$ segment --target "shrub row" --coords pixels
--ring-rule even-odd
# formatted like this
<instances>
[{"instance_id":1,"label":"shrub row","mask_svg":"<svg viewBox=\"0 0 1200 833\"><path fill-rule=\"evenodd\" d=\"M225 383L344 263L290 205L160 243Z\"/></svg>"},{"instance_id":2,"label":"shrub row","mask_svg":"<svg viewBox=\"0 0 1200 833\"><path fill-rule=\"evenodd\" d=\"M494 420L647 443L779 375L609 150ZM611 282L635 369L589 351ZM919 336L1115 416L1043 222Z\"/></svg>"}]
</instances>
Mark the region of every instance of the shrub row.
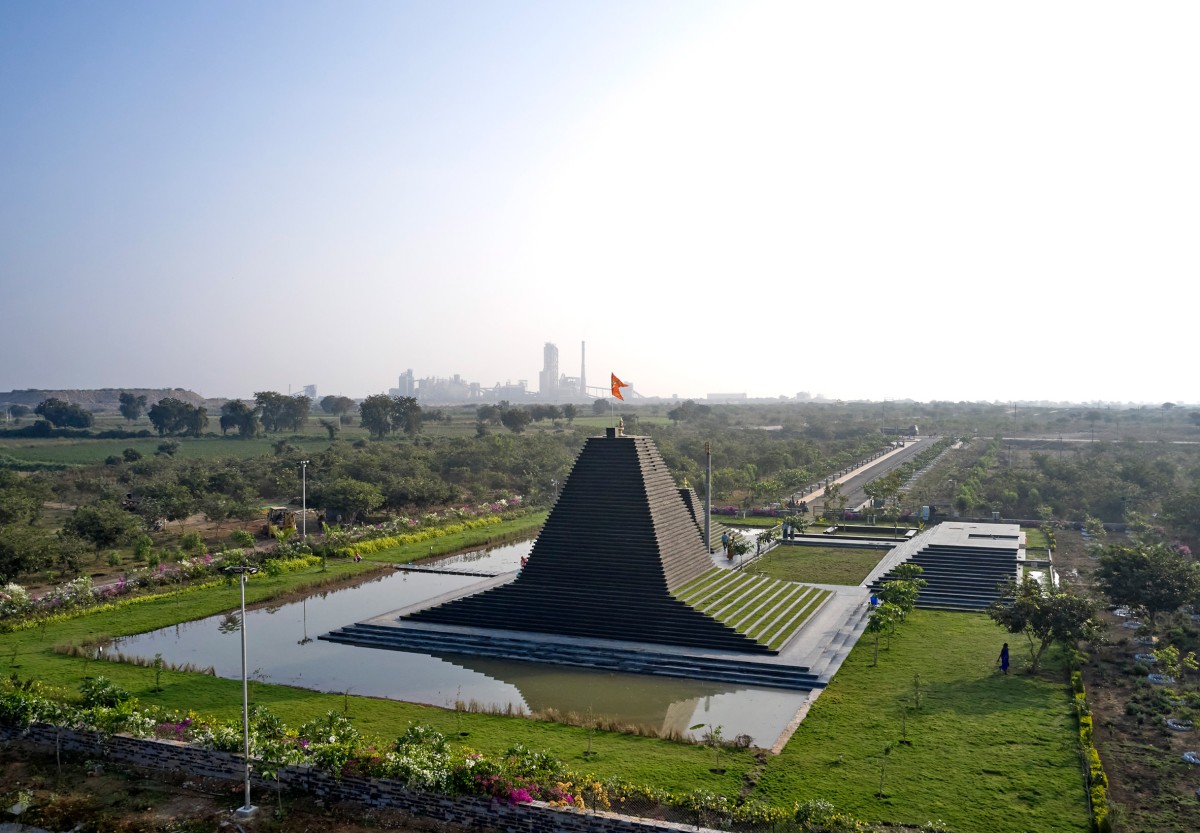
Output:
<instances>
[{"instance_id":1,"label":"shrub row","mask_svg":"<svg viewBox=\"0 0 1200 833\"><path fill-rule=\"evenodd\" d=\"M382 537L340 546L332 554L349 557L355 552L368 554L454 535L473 529L477 529L500 524L504 520L499 514L485 517L471 519L434 528L427 528L419 531Z\"/></svg>"},{"instance_id":2,"label":"shrub row","mask_svg":"<svg viewBox=\"0 0 1200 833\"><path fill-rule=\"evenodd\" d=\"M1091 808L1092 824L1093 833L1112 833L1112 823L1109 813L1108 790L1108 780L1103 768L1098 752L1094 745L1093 719L1087 704L1086 695L1081 671L1077 670L1072 673L1071 679L1073 694L1079 722L1079 736L1086 774L1089 800Z\"/></svg>"}]
</instances>

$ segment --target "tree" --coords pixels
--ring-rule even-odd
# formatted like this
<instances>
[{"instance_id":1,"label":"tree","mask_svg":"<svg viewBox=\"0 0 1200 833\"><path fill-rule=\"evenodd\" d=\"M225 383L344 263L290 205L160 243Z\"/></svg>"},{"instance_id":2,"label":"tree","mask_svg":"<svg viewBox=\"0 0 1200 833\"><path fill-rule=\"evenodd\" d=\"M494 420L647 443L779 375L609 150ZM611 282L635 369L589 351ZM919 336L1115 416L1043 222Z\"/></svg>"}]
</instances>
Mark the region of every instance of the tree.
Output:
<instances>
[{"instance_id":1,"label":"tree","mask_svg":"<svg viewBox=\"0 0 1200 833\"><path fill-rule=\"evenodd\" d=\"M307 422L312 406L312 399L305 395L297 395L285 398L284 408L281 421L284 427L294 432L302 431Z\"/></svg>"},{"instance_id":2,"label":"tree","mask_svg":"<svg viewBox=\"0 0 1200 833\"><path fill-rule=\"evenodd\" d=\"M894 605L884 602L874 607L870 615L864 632L874 634L874 645L873 666L878 665L879 638L882 633L893 631L900 612Z\"/></svg>"},{"instance_id":3,"label":"tree","mask_svg":"<svg viewBox=\"0 0 1200 833\"><path fill-rule=\"evenodd\" d=\"M561 407L562 416L567 420L569 424L573 424L574 421L578 414L579 410L577 406L568 402Z\"/></svg>"},{"instance_id":4,"label":"tree","mask_svg":"<svg viewBox=\"0 0 1200 833\"><path fill-rule=\"evenodd\" d=\"M197 511L199 495L178 482L155 482L145 487L136 511L147 527L153 528L161 519L179 522L182 529L182 522Z\"/></svg>"},{"instance_id":5,"label":"tree","mask_svg":"<svg viewBox=\"0 0 1200 833\"><path fill-rule=\"evenodd\" d=\"M516 407L505 410L501 417L502 424L516 435L522 433L532 420L531 414L523 408Z\"/></svg>"},{"instance_id":6,"label":"tree","mask_svg":"<svg viewBox=\"0 0 1200 833\"><path fill-rule=\"evenodd\" d=\"M0 585L9 582L24 574L36 572L49 566L53 558L55 550L53 536L48 532L42 529L23 524L0 525Z\"/></svg>"},{"instance_id":7,"label":"tree","mask_svg":"<svg viewBox=\"0 0 1200 833\"><path fill-rule=\"evenodd\" d=\"M894 578L884 583L878 590L878 597L885 603L893 605L898 613L893 620L893 632L896 619L902 621L915 607L921 589L927 585L927 581L921 577L924 571L922 566L906 561L896 566L891 572Z\"/></svg>"},{"instance_id":8,"label":"tree","mask_svg":"<svg viewBox=\"0 0 1200 833\"><path fill-rule=\"evenodd\" d=\"M1003 588L1001 599L993 603L987 611L990 618L1013 634L1023 633L1027 636L1031 658L1030 674L1037 671L1044 652L1050 644L1073 645L1081 639L1094 641L1103 634L1103 625L1096 617L1096 606L1091 600L1068 592L1048 591L1037 579L1027 576L1019 583L1010 580Z\"/></svg>"},{"instance_id":9,"label":"tree","mask_svg":"<svg viewBox=\"0 0 1200 833\"><path fill-rule=\"evenodd\" d=\"M668 411L666 416L673 422L677 423L681 421L692 421L706 416L711 413L711 406L698 404L691 399L685 401L680 405Z\"/></svg>"},{"instance_id":10,"label":"tree","mask_svg":"<svg viewBox=\"0 0 1200 833\"><path fill-rule=\"evenodd\" d=\"M105 548L122 545L133 541L141 531L141 525L136 516L129 513L114 501L100 501L93 504L77 507L64 525L64 529L69 533L91 543L97 551Z\"/></svg>"},{"instance_id":11,"label":"tree","mask_svg":"<svg viewBox=\"0 0 1200 833\"><path fill-rule=\"evenodd\" d=\"M306 422L311 409L312 401L310 397L303 395L287 396L273 391L255 392L255 400L260 411L263 427L269 432L278 432L283 430L300 431Z\"/></svg>"},{"instance_id":12,"label":"tree","mask_svg":"<svg viewBox=\"0 0 1200 833\"><path fill-rule=\"evenodd\" d=\"M375 509L384 503L384 497L380 489L373 484L346 477L337 479L327 486L314 488L313 497L315 503L324 507L328 510L336 510L344 516L359 517Z\"/></svg>"},{"instance_id":13,"label":"tree","mask_svg":"<svg viewBox=\"0 0 1200 833\"><path fill-rule=\"evenodd\" d=\"M39 479L18 476L15 472L0 469L0 525L19 524L27 525L34 524L41 516L43 505L50 498L52 493L48 484Z\"/></svg>"},{"instance_id":14,"label":"tree","mask_svg":"<svg viewBox=\"0 0 1200 833\"><path fill-rule=\"evenodd\" d=\"M786 516L783 522L789 529L789 537L793 537L796 534L804 535L811 522L806 516L798 514Z\"/></svg>"},{"instance_id":15,"label":"tree","mask_svg":"<svg viewBox=\"0 0 1200 833\"><path fill-rule=\"evenodd\" d=\"M538 422L546 420L556 420L561 416L561 412L557 405L539 403L529 407L528 411L532 421Z\"/></svg>"},{"instance_id":16,"label":"tree","mask_svg":"<svg viewBox=\"0 0 1200 833\"><path fill-rule=\"evenodd\" d=\"M499 425L503 410L492 404L485 404L477 407L476 412L476 417L479 423L489 423L493 425Z\"/></svg>"},{"instance_id":17,"label":"tree","mask_svg":"<svg viewBox=\"0 0 1200 833\"><path fill-rule=\"evenodd\" d=\"M331 442L336 440L338 432L340 431L340 425L332 420L320 419L319 424L328 432L328 438Z\"/></svg>"},{"instance_id":18,"label":"tree","mask_svg":"<svg viewBox=\"0 0 1200 833\"><path fill-rule=\"evenodd\" d=\"M1094 576L1097 586L1113 603L1146 611L1152 623L1158 614L1176 610L1183 605L1200 601L1200 563L1164 544L1150 544L1134 546L1112 544L1105 547L1099 554Z\"/></svg>"},{"instance_id":19,"label":"tree","mask_svg":"<svg viewBox=\"0 0 1200 833\"><path fill-rule=\"evenodd\" d=\"M240 437L247 438L256 436L259 432L262 409L258 407L251 407L246 403L240 400L234 399L226 402L221 409L220 427L223 435L231 428L236 428Z\"/></svg>"},{"instance_id":20,"label":"tree","mask_svg":"<svg viewBox=\"0 0 1200 833\"><path fill-rule=\"evenodd\" d=\"M905 619L908 613L914 610L919 593L919 589L913 581L892 580L883 583L877 590L877 596L885 604L893 606L897 612L892 621L892 633L894 633L896 623Z\"/></svg>"},{"instance_id":21,"label":"tree","mask_svg":"<svg viewBox=\"0 0 1200 833\"><path fill-rule=\"evenodd\" d=\"M147 397L143 395L137 395L127 392L123 392L119 394L119 410L122 416L127 420L131 422L135 421L141 417L147 406Z\"/></svg>"},{"instance_id":22,"label":"tree","mask_svg":"<svg viewBox=\"0 0 1200 833\"><path fill-rule=\"evenodd\" d=\"M41 416L54 427L89 428L95 423L93 414L79 406L51 397L38 404L34 410L37 415Z\"/></svg>"},{"instance_id":23,"label":"tree","mask_svg":"<svg viewBox=\"0 0 1200 833\"><path fill-rule=\"evenodd\" d=\"M149 408L148 417L160 436L171 434L179 434L199 437L208 423L207 409L173 398L165 398Z\"/></svg>"},{"instance_id":24,"label":"tree","mask_svg":"<svg viewBox=\"0 0 1200 833\"><path fill-rule=\"evenodd\" d=\"M376 394L366 398L360 405L360 417L362 424L369 432L373 438L380 439L392 432L393 428L392 418L393 402L391 398L384 394Z\"/></svg>"},{"instance_id":25,"label":"tree","mask_svg":"<svg viewBox=\"0 0 1200 833\"><path fill-rule=\"evenodd\" d=\"M374 438L379 439L397 430L402 430L407 434L414 435L419 431L421 423L421 409L415 397L392 397L381 393L366 398L360 406L360 420Z\"/></svg>"},{"instance_id":26,"label":"tree","mask_svg":"<svg viewBox=\"0 0 1200 833\"><path fill-rule=\"evenodd\" d=\"M394 397L397 426L403 430L406 435L414 436L419 432L422 421L422 410L415 397Z\"/></svg>"},{"instance_id":27,"label":"tree","mask_svg":"<svg viewBox=\"0 0 1200 833\"><path fill-rule=\"evenodd\" d=\"M848 496L844 494L841 489L841 484L837 482L832 482L825 488L823 496L825 513L827 518L834 519L840 519L848 502ZM832 508L833 514L829 514Z\"/></svg>"},{"instance_id":28,"label":"tree","mask_svg":"<svg viewBox=\"0 0 1200 833\"><path fill-rule=\"evenodd\" d=\"M327 395L320 400L320 407L326 413L338 416L349 413L354 410L355 404L352 398L343 396Z\"/></svg>"}]
</instances>

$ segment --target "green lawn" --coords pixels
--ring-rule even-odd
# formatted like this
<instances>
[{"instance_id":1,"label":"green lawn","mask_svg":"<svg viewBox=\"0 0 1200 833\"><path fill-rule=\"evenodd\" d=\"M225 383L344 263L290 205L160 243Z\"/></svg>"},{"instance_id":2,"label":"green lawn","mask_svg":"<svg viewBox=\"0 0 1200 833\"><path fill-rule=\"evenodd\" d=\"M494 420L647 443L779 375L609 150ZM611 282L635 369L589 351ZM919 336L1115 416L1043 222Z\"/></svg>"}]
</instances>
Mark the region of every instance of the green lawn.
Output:
<instances>
[{"instance_id":1,"label":"green lawn","mask_svg":"<svg viewBox=\"0 0 1200 833\"><path fill-rule=\"evenodd\" d=\"M782 580L814 584L859 585L886 554L885 550L826 547L791 546L781 545L762 558L750 563L747 570Z\"/></svg>"},{"instance_id":2,"label":"green lawn","mask_svg":"<svg viewBox=\"0 0 1200 833\"><path fill-rule=\"evenodd\" d=\"M1044 532L1039 529L1025 528L1024 530L1026 537L1026 547L1029 549L1044 549L1048 548L1048 540Z\"/></svg>"},{"instance_id":3,"label":"green lawn","mask_svg":"<svg viewBox=\"0 0 1200 833\"><path fill-rule=\"evenodd\" d=\"M780 755L770 761L753 795L774 804L822 798L864 820L919 825L940 818L954 833L999 833L1003 831L1082 833L1088 829L1088 816L1069 692L1061 668L1035 678L1023 673L1026 657L1014 651L1014 670L1008 677L998 674L993 663L1001 642L1009 637L984 615L917 611L900 627L890 649L881 644L879 665L872 668L873 640L869 635L861 640ZM877 798L884 750L890 743L883 798ZM921 675L922 709L913 710L914 676ZM904 729L911 746L901 744L901 720L906 703L910 708Z\"/></svg>"}]
</instances>

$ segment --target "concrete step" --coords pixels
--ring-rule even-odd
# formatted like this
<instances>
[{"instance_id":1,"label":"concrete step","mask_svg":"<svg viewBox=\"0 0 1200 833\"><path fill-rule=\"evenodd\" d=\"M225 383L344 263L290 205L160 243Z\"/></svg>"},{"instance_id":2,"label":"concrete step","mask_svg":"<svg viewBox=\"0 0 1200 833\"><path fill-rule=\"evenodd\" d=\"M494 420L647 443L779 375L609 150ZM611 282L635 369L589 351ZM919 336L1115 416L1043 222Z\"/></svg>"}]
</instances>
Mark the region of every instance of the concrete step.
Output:
<instances>
[{"instance_id":1,"label":"concrete step","mask_svg":"<svg viewBox=\"0 0 1200 833\"><path fill-rule=\"evenodd\" d=\"M823 687L824 683L806 667L788 666L709 656L693 656L635 649L625 650L608 646L547 642L436 630L358 624L349 626L319 637L324 640L370 647L438 653L461 653L617 671L711 680L740 684L803 690Z\"/></svg>"}]
</instances>

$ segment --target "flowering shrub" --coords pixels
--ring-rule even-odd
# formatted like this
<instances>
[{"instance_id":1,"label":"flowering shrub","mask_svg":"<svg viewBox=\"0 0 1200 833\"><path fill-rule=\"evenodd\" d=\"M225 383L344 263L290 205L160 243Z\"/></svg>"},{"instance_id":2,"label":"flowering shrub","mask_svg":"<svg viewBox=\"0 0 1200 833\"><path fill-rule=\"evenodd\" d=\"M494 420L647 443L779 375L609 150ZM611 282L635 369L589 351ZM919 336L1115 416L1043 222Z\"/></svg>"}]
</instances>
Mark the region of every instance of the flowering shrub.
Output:
<instances>
[{"instance_id":1,"label":"flowering shrub","mask_svg":"<svg viewBox=\"0 0 1200 833\"><path fill-rule=\"evenodd\" d=\"M794 817L801 831L817 833L865 833L868 829L864 823L838 811L830 802L822 800L812 800L796 806Z\"/></svg>"},{"instance_id":2,"label":"flowering shrub","mask_svg":"<svg viewBox=\"0 0 1200 833\"><path fill-rule=\"evenodd\" d=\"M31 599L27 591L19 585L14 583L9 583L0 589L0 618L21 615L27 612L31 605Z\"/></svg>"}]
</instances>

